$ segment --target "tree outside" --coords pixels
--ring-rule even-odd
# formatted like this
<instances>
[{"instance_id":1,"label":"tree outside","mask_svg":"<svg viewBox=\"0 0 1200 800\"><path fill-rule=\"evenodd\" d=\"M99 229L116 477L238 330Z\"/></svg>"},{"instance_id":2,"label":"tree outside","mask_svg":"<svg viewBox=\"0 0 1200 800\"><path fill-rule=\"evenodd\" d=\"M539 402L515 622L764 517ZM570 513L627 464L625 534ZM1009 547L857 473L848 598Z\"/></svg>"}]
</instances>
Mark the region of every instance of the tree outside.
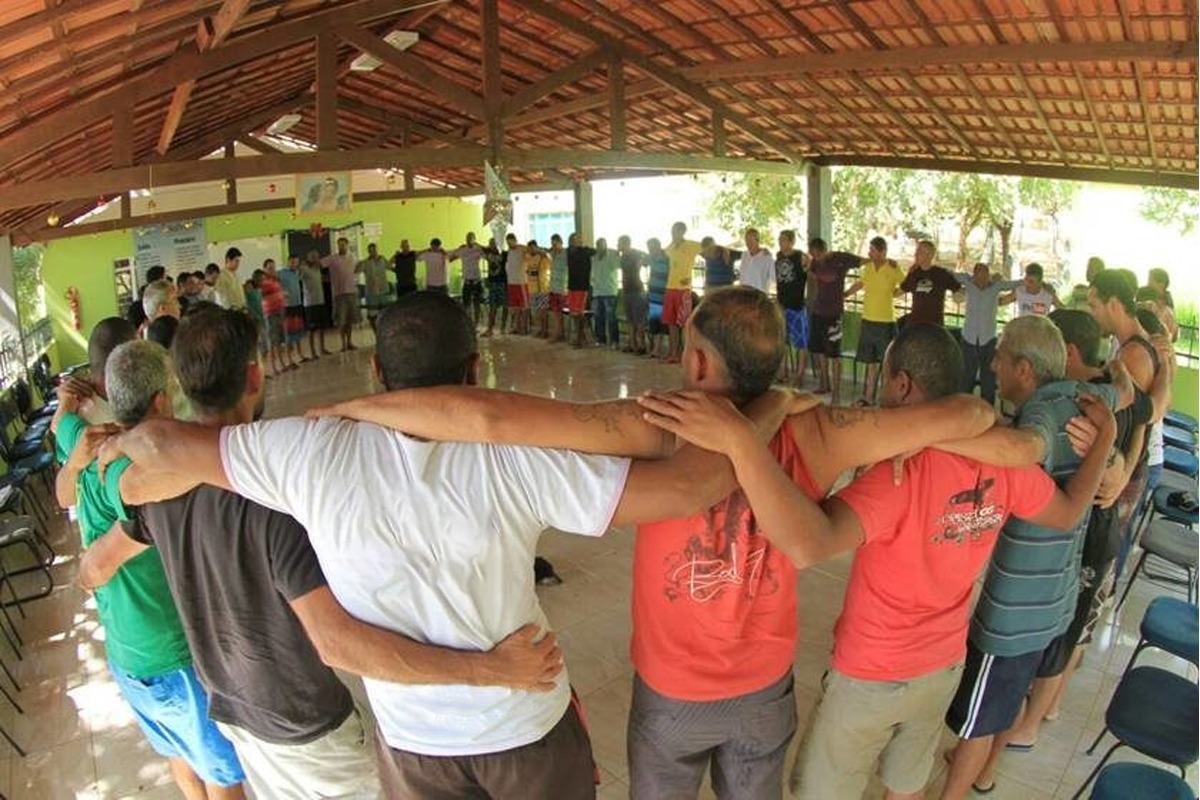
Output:
<instances>
[{"instance_id":1,"label":"tree outside","mask_svg":"<svg viewBox=\"0 0 1200 800\"><path fill-rule=\"evenodd\" d=\"M17 298L17 307L23 330L28 331L48 316L41 270L44 252L38 244L19 247L14 247L12 251L13 257L14 281Z\"/></svg>"}]
</instances>

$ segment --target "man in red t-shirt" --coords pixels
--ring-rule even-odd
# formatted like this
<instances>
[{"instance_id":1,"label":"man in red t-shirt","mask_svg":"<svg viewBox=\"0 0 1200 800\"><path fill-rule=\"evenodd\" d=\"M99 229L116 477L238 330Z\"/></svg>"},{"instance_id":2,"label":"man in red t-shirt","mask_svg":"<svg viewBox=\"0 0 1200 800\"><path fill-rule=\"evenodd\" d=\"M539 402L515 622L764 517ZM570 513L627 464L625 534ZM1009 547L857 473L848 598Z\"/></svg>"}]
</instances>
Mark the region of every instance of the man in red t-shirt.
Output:
<instances>
[{"instance_id":1,"label":"man in red t-shirt","mask_svg":"<svg viewBox=\"0 0 1200 800\"><path fill-rule=\"evenodd\" d=\"M704 513L640 526L634 554L632 658L637 671L629 731L632 798L695 797L708 769L719 797L758 798L781 795L785 754L797 724L791 672L797 641L796 569L787 555L774 546L755 522L744 492L737 491ZM654 456L671 450L675 441L644 421L636 402L571 403L502 392L455 387L439 387L352 400L321 412L397 427L417 436L574 449L619 455ZM775 459L808 497L821 498L844 471L936 442L973 437L991 426L995 413L979 399L958 396L924 404L885 409L853 409L819 406L792 415L769 444ZM777 306L757 290L731 286L708 295L688 320L683 360L685 388L717 393L741 404L767 390L783 356L782 322Z\"/></svg>"},{"instance_id":2,"label":"man in red t-shirt","mask_svg":"<svg viewBox=\"0 0 1200 800\"><path fill-rule=\"evenodd\" d=\"M1040 525L1064 529L1074 525L1095 494L1113 433L1112 416L1102 404L1085 403L1086 412L1102 433L1063 494L1039 467L992 467L946 452L926 449L908 460L898 485L891 464L879 464L821 507L786 467L780 468L777 452L747 438L753 430L730 405L703 395L643 397L651 421L699 446L725 453L731 460L747 504L764 536L794 568L802 568L857 547L841 617L836 625L833 658L792 781L800 798L858 798L866 788L878 758L889 798L918 797L928 779L941 730L941 718L957 686L965 651L972 588L1008 515L1017 514ZM893 342L884 361L881 402L888 407L922 405L954 394L962 384L962 359L955 341L943 328L911 324Z\"/></svg>"}]
</instances>

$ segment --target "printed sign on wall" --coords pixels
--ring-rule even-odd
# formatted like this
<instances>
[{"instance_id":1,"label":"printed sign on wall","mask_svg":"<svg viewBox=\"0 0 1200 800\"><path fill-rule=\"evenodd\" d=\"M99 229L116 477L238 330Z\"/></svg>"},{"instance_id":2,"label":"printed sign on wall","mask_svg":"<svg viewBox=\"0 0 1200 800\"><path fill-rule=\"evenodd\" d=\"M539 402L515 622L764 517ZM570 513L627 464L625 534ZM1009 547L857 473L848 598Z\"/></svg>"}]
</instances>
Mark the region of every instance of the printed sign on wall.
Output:
<instances>
[{"instance_id":1,"label":"printed sign on wall","mask_svg":"<svg viewBox=\"0 0 1200 800\"><path fill-rule=\"evenodd\" d=\"M204 219L141 226L133 230L134 246L134 267L138 286L145 284L145 273L151 266L163 266L172 277L186 271L203 271L208 261L208 251Z\"/></svg>"}]
</instances>

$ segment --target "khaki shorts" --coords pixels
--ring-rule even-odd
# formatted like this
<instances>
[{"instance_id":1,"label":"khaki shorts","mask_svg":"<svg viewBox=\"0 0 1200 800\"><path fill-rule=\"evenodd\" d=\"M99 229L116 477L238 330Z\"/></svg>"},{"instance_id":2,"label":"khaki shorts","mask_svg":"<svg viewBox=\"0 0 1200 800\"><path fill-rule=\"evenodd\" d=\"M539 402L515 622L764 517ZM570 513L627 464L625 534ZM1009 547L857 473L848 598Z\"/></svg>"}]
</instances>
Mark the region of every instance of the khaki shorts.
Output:
<instances>
[{"instance_id":1,"label":"khaki shorts","mask_svg":"<svg viewBox=\"0 0 1200 800\"><path fill-rule=\"evenodd\" d=\"M923 790L931 774L942 729L942 719L960 681L963 666L959 664L908 681L896 682L858 680L830 669L822 679L822 694L812 715L793 768L790 785L794 798L817 799L862 797L878 760L880 775L887 789L897 793L914 793Z\"/></svg>"},{"instance_id":2,"label":"khaki shorts","mask_svg":"<svg viewBox=\"0 0 1200 800\"><path fill-rule=\"evenodd\" d=\"M338 328L344 328L349 327L359 322L359 302L357 294L343 294L335 296L335 323Z\"/></svg>"},{"instance_id":3,"label":"khaki shorts","mask_svg":"<svg viewBox=\"0 0 1200 800\"><path fill-rule=\"evenodd\" d=\"M376 800L382 796L377 770L361 715L355 710L339 727L312 741L299 744L272 743L258 738L238 727L218 722L219 729L232 742L243 767L247 781L257 797L278 800L306 800L313 797L342 798L346 800Z\"/></svg>"}]
</instances>

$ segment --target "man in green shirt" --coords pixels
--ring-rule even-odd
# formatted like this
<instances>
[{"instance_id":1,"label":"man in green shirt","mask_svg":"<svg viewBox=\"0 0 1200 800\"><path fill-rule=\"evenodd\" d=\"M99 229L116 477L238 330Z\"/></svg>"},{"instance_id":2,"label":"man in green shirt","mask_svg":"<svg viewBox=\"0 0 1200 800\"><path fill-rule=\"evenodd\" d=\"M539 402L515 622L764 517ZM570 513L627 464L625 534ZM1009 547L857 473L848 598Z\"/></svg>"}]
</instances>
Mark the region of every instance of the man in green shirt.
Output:
<instances>
[{"instance_id":1,"label":"man in green shirt","mask_svg":"<svg viewBox=\"0 0 1200 800\"><path fill-rule=\"evenodd\" d=\"M194 670L185 634L157 550L148 550L126 563L105 586L94 589L98 613L105 630L105 645L111 673L155 751L167 758L176 784L189 800L243 798L243 771L232 746L208 717L208 698ZM94 458L104 427L89 432L87 422L70 407L59 417L56 435L61 452L70 454L57 478L57 495L62 505L77 505L84 548L108 534L122 513L118 480L130 463L123 459L111 464L101 479ZM117 422L128 426L143 419L157 402L168 406L160 410L169 414L171 373L168 354L160 345L136 339L114 348L105 365L107 395Z\"/></svg>"}]
</instances>

